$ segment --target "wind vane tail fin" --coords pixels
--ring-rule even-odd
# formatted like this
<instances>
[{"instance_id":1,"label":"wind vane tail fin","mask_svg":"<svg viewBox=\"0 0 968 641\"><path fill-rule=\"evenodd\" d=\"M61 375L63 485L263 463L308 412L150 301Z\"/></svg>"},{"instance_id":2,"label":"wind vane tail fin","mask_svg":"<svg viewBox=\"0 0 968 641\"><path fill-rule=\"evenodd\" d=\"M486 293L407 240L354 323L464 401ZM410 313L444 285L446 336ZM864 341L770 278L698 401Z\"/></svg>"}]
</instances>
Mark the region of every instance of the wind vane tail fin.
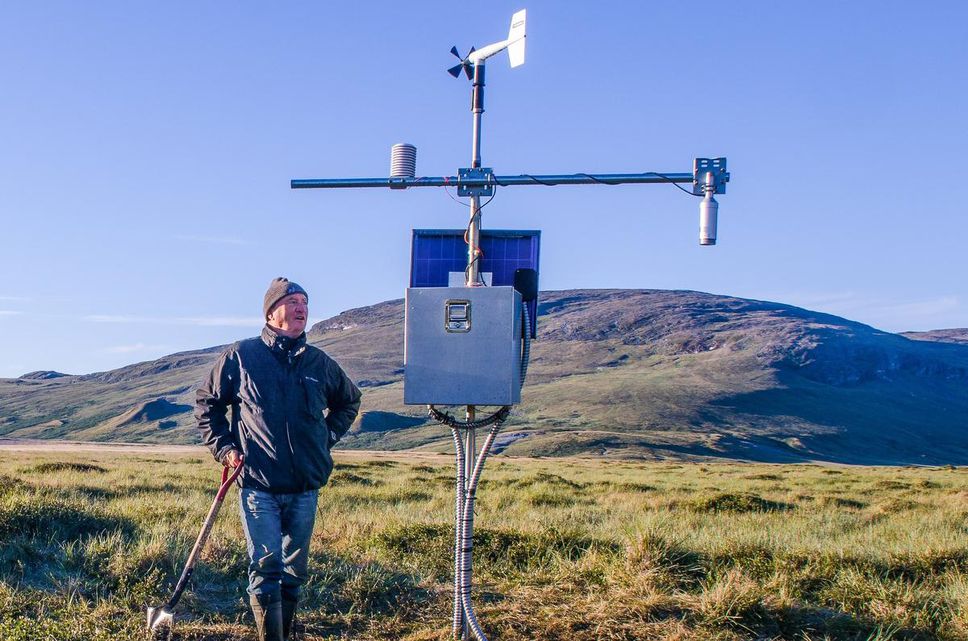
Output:
<instances>
[{"instance_id":1,"label":"wind vane tail fin","mask_svg":"<svg viewBox=\"0 0 968 641\"><path fill-rule=\"evenodd\" d=\"M511 68L521 66L525 61L526 16L526 11L524 9L517 12L512 16L508 39L509 44L508 48L508 52Z\"/></svg>"}]
</instances>

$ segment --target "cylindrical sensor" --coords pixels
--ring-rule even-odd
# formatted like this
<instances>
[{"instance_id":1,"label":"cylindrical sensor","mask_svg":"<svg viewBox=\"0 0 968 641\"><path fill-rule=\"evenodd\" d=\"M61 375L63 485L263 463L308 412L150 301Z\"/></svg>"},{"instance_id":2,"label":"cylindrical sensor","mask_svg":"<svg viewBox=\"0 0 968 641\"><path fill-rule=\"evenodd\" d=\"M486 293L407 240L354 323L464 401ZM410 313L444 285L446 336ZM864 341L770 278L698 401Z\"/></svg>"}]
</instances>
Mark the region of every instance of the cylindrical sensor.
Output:
<instances>
[{"instance_id":1,"label":"cylindrical sensor","mask_svg":"<svg viewBox=\"0 0 968 641\"><path fill-rule=\"evenodd\" d=\"M700 215L699 219L700 227L700 246L716 245L718 216L718 204L714 197L712 191L707 191L703 199L700 203Z\"/></svg>"},{"instance_id":2,"label":"cylindrical sensor","mask_svg":"<svg viewBox=\"0 0 968 641\"><path fill-rule=\"evenodd\" d=\"M406 143L399 143L393 145L391 149L391 160L390 177L414 178L416 171L416 146Z\"/></svg>"}]
</instances>

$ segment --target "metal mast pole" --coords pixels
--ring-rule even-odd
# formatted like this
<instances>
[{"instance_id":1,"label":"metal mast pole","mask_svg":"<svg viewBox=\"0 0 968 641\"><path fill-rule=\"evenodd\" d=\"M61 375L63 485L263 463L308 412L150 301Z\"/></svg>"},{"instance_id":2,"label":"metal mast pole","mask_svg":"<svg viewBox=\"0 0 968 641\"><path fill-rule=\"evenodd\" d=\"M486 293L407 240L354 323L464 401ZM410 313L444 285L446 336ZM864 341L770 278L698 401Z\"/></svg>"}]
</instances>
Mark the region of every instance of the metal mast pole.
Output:
<instances>
[{"instance_id":1,"label":"metal mast pole","mask_svg":"<svg viewBox=\"0 0 968 641\"><path fill-rule=\"evenodd\" d=\"M481 169L481 123L484 110L483 91L484 87L485 69L483 62L479 62L474 65L473 79L472 100L471 106L473 117L472 148L472 169ZM466 282L466 286L470 287L479 286L479 269L478 258L480 227L480 196L475 194L470 197L470 219L468 229L468 266Z\"/></svg>"},{"instance_id":2,"label":"metal mast pole","mask_svg":"<svg viewBox=\"0 0 968 641\"><path fill-rule=\"evenodd\" d=\"M481 128L484 105L483 93L485 82L485 64L481 61L474 63L471 104L472 116L472 169L481 169ZM466 280L465 285L469 287L475 287L480 285L479 264L479 249L481 222L480 205L480 196L476 193L470 196L470 207L467 239L468 247ZM466 471L464 492L466 497L470 478L476 462L476 434L474 428L467 428L464 434L465 464ZM469 404L466 408L466 422L473 422L476 418L476 407ZM468 623L465 616L463 633L465 638L469 638Z\"/></svg>"}]
</instances>

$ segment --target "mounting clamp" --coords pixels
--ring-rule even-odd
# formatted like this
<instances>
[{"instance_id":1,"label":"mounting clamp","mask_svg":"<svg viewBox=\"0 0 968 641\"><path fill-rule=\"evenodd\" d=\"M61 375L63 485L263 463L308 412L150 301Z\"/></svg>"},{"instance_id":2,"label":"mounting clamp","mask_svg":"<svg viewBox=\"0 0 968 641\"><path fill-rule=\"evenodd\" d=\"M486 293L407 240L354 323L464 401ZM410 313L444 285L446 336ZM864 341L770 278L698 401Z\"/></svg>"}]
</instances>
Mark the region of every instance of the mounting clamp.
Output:
<instances>
[{"instance_id":1,"label":"mounting clamp","mask_svg":"<svg viewBox=\"0 0 968 641\"><path fill-rule=\"evenodd\" d=\"M473 196L482 197L491 197L494 192L495 180L492 168L460 168L458 171L457 191L459 197L469 197ZM483 181L487 184L471 186L465 184L467 180L479 181Z\"/></svg>"},{"instance_id":2,"label":"mounting clamp","mask_svg":"<svg viewBox=\"0 0 968 641\"><path fill-rule=\"evenodd\" d=\"M692 191L694 195L703 196L705 193L705 177L707 173L712 173L715 186L715 194L724 194L726 191L726 184L729 180L729 174L726 170L726 157L718 158L695 158L694 162Z\"/></svg>"}]
</instances>

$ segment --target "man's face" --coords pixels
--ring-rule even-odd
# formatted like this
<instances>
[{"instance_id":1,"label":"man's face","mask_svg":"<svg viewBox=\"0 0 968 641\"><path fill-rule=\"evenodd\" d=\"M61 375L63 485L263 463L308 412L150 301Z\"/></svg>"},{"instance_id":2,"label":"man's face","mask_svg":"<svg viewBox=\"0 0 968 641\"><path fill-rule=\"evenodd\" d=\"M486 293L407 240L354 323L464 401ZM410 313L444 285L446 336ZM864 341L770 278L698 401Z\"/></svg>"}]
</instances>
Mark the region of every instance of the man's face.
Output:
<instances>
[{"instance_id":1,"label":"man's face","mask_svg":"<svg viewBox=\"0 0 968 641\"><path fill-rule=\"evenodd\" d=\"M308 301L305 295L296 293L289 295L280 300L269 312L268 324L287 336L298 337L305 329L308 318Z\"/></svg>"}]
</instances>

